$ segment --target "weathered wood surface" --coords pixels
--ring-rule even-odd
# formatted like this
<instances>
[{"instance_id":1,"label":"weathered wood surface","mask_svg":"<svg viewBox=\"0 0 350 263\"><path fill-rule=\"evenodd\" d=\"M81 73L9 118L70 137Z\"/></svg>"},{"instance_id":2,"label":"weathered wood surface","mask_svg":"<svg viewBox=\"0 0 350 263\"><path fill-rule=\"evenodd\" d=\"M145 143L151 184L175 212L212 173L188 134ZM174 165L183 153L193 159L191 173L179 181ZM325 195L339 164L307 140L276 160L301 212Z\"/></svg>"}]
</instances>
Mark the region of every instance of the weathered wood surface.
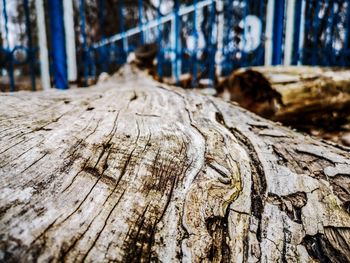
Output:
<instances>
[{"instance_id":1,"label":"weathered wood surface","mask_svg":"<svg viewBox=\"0 0 350 263\"><path fill-rule=\"evenodd\" d=\"M299 120L293 120L295 123L300 122L300 118L303 114L306 121L312 121L317 117L322 120L333 119L335 118L334 114L338 114L338 119L342 115L347 118L350 114L350 70L345 70L330 68L308 67L301 67L258 67L253 69L259 71L268 79L271 84L272 88L279 92L282 96L282 100L284 105L276 114L275 119L283 121L294 117Z\"/></svg>"},{"instance_id":2,"label":"weathered wood surface","mask_svg":"<svg viewBox=\"0 0 350 263\"><path fill-rule=\"evenodd\" d=\"M319 136L319 137L329 139L339 143L343 143L350 146L349 141L345 139L350 133L350 70L302 66L292 67L275 66L277 67L256 67L240 69L234 72L220 83L218 91L219 95L238 102L241 106L268 118Z\"/></svg>"},{"instance_id":3,"label":"weathered wood surface","mask_svg":"<svg viewBox=\"0 0 350 263\"><path fill-rule=\"evenodd\" d=\"M50 92L0 94L1 129L0 157L0 260L7 262L83 262L150 262L350 262L350 149L315 140L261 118L235 105L217 99L161 84L140 73L132 74L132 69L125 68L120 74L93 88Z\"/></svg>"}]
</instances>

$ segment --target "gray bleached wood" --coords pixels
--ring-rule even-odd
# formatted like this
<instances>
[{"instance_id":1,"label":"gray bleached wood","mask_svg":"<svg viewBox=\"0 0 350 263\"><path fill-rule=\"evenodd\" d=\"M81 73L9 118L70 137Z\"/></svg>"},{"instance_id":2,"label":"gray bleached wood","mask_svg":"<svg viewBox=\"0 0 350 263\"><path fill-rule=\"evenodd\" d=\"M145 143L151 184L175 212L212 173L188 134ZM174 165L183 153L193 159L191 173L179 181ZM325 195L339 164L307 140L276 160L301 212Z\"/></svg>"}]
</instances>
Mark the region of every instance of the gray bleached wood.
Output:
<instances>
[{"instance_id":1,"label":"gray bleached wood","mask_svg":"<svg viewBox=\"0 0 350 263\"><path fill-rule=\"evenodd\" d=\"M92 88L31 93L0 94L0 183L0 260L8 262L74 262L106 262L110 261L127 262L299 262L350 262L350 154L347 148L316 140L259 117L231 103L159 83L130 67L126 67L118 74Z\"/></svg>"}]
</instances>

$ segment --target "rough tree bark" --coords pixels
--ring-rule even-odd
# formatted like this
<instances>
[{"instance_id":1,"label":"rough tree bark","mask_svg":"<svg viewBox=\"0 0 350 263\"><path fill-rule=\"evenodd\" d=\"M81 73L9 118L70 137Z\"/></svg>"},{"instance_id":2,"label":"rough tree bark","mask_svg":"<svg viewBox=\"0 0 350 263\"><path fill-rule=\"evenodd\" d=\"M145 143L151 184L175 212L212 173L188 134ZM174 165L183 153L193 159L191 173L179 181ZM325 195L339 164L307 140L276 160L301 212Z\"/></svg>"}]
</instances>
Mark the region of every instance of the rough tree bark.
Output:
<instances>
[{"instance_id":1,"label":"rough tree bark","mask_svg":"<svg viewBox=\"0 0 350 263\"><path fill-rule=\"evenodd\" d=\"M134 74L130 68L93 88L32 93L0 94L1 125L0 158L0 260L8 262L60 261L73 262L105 262L109 261L128 262L307 262L350 262L350 156L348 148L316 140L261 118L235 105L210 97L161 84L140 73Z\"/></svg>"}]
</instances>

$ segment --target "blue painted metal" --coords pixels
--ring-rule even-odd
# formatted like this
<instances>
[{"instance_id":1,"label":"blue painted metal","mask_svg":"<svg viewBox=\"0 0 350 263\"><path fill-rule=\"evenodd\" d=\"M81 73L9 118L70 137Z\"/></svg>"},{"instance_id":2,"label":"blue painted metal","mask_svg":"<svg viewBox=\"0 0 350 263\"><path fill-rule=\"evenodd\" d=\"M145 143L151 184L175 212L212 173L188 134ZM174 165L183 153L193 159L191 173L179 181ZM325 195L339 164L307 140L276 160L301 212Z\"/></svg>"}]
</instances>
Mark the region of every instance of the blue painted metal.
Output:
<instances>
[{"instance_id":1,"label":"blue painted metal","mask_svg":"<svg viewBox=\"0 0 350 263\"><path fill-rule=\"evenodd\" d=\"M34 52L32 38L31 28L30 24L29 5L28 0L23 0L24 9L25 13L25 17L26 31L28 39L28 50L27 52L28 60L30 64L30 73L32 90L34 91L36 90L35 75L35 67Z\"/></svg>"},{"instance_id":2,"label":"blue painted metal","mask_svg":"<svg viewBox=\"0 0 350 263\"><path fill-rule=\"evenodd\" d=\"M119 18L119 30L122 35L123 36L121 42L122 40L122 56L124 63L126 62L126 58L128 53L128 46L127 44L128 40L126 36L125 35L124 15L124 7L123 3L121 3L117 6L119 6L118 10Z\"/></svg>"},{"instance_id":3,"label":"blue painted metal","mask_svg":"<svg viewBox=\"0 0 350 263\"><path fill-rule=\"evenodd\" d=\"M143 22L143 16L144 18L143 11L143 0L138 0L138 4L139 20L139 27L141 32L140 35L140 43L143 44L144 44L144 39Z\"/></svg>"},{"instance_id":4,"label":"blue painted metal","mask_svg":"<svg viewBox=\"0 0 350 263\"><path fill-rule=\"evenodd\" d=\"M79 10L80 22L80 36L82 40L82 50L83 70L83 86L87 86L89 70L89 52L87 43L86 28L85 8L85 0L80 0Z\"/></svg>"},{"instance_id":5,"label":"blue painted metal","mask_svg":"<svg viewBox=\"0 0 350 263\"><path fill-rule=\"evenodd\" d=\"M193 77L192 83L195 87L198 82L197 76L211 79L213 83L215 79L215 55L217 51L217 41L214 34L216 19L215 5L216 0L192 0L190 4L185 5L182 1L176 0L173 10L166 14L161 14L160 1L152 20L146 22L146 17L153 13L148 10L143 0L134 1L135 12L139 14L138 21L127 30L123 2L118 2L114 10L119 17L116 27L117 34L111 37L106 35L105 26L106 18L110 11L106 9L105 0L98 0L98 20L101 38L98 42L89 44L86 28L86 5L85 0L80 0L79 10L80 18L80 33L81 45L80 52L82 61L80 73L84 78L85 86L89 77L96 77L100 72L112 70L125 62L128 53L148 41L157 41L159 46L157 71L160 77L165 76L170 76L173 70L173 76L178 82L181 73L191 73ZM350 66L350 0L296 0L295 9L293 51L292 64L301 64L332 66ZM224 30L222 70L224 75L231 73L236 68L244 66L262 65L264 56L264 43L266 0L257 1L251 0L224 0ZM13 47L9 46L9 37L8 19L6 9L7 0L2 0L3 6L4 34L6 43L0 49L5 58L1 63L2 68L6 68L10 81L11 91L15 90L14 68L21 65L30 65L30 73L33 90L35 87L36 49L33 42L29 16L29 0L23 0L26 30L28 40L25 46L18 45ZM61 0L50 0L48 3L50 15L52 46L54 77L56 87L66 88L68 84L66 69L63 28L57 30L56 26L62 23L62 11ZM283 55L283 36L285 13L285 0L275 0L275 7L273 37L273 64L281 64ZM249 15L258 17L262 24L261 44L253 51L246 50L245 19ZM188 50L181 44L189 35L194 36L196 50ZM170 48L170 24L174 22L175 45ZM305 24L301 25L302 2L306 3ZM18 61L14 55L18 52L27 54L25 61ZM200 19L200 25L196 19L196 15L203 9L204 18ZM300 25L305 28L305 36L300 36ZM299 49L299 41L303 37L305 45ZM205 47L202 48L202 34L205 39Z\"/></svg>"},{"instance_id":6,"label":"blue painted metal","mask_svg":"<svg viewBox=\"0 0 350 263\"><path fill-rule=\"evenodd\" d=\"M242 3L244 4L243 13L243 22L249 13L249 0L246 0ZM241 52L242 56L241 61L242 66L246 67L249 62L248 61L247 56L245 52ZM247 36L246 33L245 27L243 24L243 47L247 44L246 41Z\"/></svg>"},{"instance_id":7,"label":"blue painted metal","mask_svg":"<svg viewBox=\"0 0 350 263\"><path fill-rule=\"evenodd\" d=\"M260 1L246 0L237 0L233 1L224 1L224 33L223 48L222 73L224 76L229 74L234 70L240 67L249 66L264 65L264 41L265 23L264 19L267 1L265 0ZM262 24L262 31L259 39L260 43L256 49L250 51L245 49L246 45L245 26L247 15L259 18Z\"/></svg>"},{"instance_id":8,"label":"blue painted metal","mask_svg":"<svg viewBox=\"0 0 350 263\"><path fill-rule=\"evenodd\" d=\"M89 69L84 72L84 76L93 76L103 70L103 63L107 63L108 67L113 63L124 63L125 59L118 59L122 54L126 54L131 51L137 46L147 41L143 36L147 31L147 39L157 42L159 46L157 71L160 76L168 76L173 72L173 76L178 82L180 73L192 73L192 84L196 87L198 72L203 78L215 79L215 54L217 50L216 38L212 36L216 19L215 0L192 0L191 5L180 4L180 0L176 0L172 12L165 14L161 14L159 5L155 13L153 20L145 21L145 13L149 14L143 0L138 0L134 6L139 14L138 21L132 28L126 30L122 3L118 4L119 16L118 22L119 32L113 36L108 36L88 47L86 43L86 34L83 38L85 47L83 50L88 50L84 64ZM347 18L344 44L347 48L340 51L334 49L337 38L335 33L337 25L343 20L343 15L338 14L334 6L326 19L326 28L324 30L320 16L323 6L340 4L345 1L325 0L319 1L311 0L296 0L294 27L293 55L292 64L297 64L302 58L304 63L311 64L348 65L350 60L345 57L350 55L349 46L350 3L346 9ZM262 65L264 61L264 36L266 20L265 16L267 0L258 1L248 0L224 0L224 30L222 71L225 76L238 67ZM285 12L285 0L275 0L275 7L273 37L273 65L281 64L283 55L283 39ZM260 42L254 50L245 49L249 40L245 34L248 32L244 25L246 16L254 16L260 19L262 27ZM307 44L299 50L301 11L303 1L306 2L305 34L304 38L308 38ZM193 51L183 47L182 42L186 40L190 33L194 38L197 48ZM196 25L195 18L199 8L205 8L205 16L200 25ZM169 48L170 37L171 33L169 29L170 23L174 23L175 41L173 46ZM199 38L204 34L206 46L198 49ZM320 41L320 34L325 35L327 39ZM181 71L178 69L181 64ZM319 31L327 30L323 33Z\"/></svg>"},{"instance_id":9,"label":"blue painted metal","mask_svg":"<svg viewBox=\"0 0 350 263\"><path fill-rule=\"evenodd\" d=\"M335 66L350 66L350 58L349 35L350 22L349 18L350 12L350 0L342 1L329 0L319 1L305 0L305 26L304 45L300 53L302 53L301 63L308 65Z\"/></svg>"},{"instance_id":10,"label":"blue painted metal","mask_svg":"<svg viewBox=\"0 0 350 263\"><path fill-rule=\"evenodd\" d=\"M197 21L197 0L194 0L194 4L193 21L193 30L192 35L194 38L195 43L194 44L194 49L192 52L192 59L191 64L192 62L192 86L193 88L197 86L197 56L199 52L198 51L198 40Z\"/></svg>"},{"instance_id":11,"label":"blue painted metal","mask_svg":"<svg viewBox=\"0 0 350 263\"><path fill-rule=\"evenodd\" d=\"M157 8L157 18L158 22L157 31L157 41L158 45L157 62L157 69L158 75L161 79L163 76L163 51L161 47L162 45L162 27L160 22L161 18L161 14L160 10L161 6L161 1L159 1Z\"/></svg>"},{"instance_id":12,"label":"blue painted metal","mask_svg":"<svg viewBox=\"0 0 350 263\"><path fill-rule=\"evenodd\" d=\"M9 79L9 83L10 91L15 91L16 89L14 71L19 66L24 66L28 65L29 73L31 81L31 86L33 91L36 89L35 76L36 61L35 56L37 49L33 44L31 28L29 10L29 1L25 0L21 1L24 9L25 37L27 37L27 41L26 45L13 43L11 47L10 43L9 20L7 10L7 0L2 0L2 14L4 19L5 39L5 44L0 47L0 52L4 54L4 60L0 62L0 69L5 67ZM20 54L20 58L17 60L17 54ZM18 39L10 37L12 39ZM24 70L24 75L26 72Z\"/></svg>"},{"instance_id":13,"label":"blue painted metal","mask_svg":"<svg viewBox=\"0 0 350 263\"><path fill-rule=\"evenodd\" d=\"M54 34L51 34L51 39L53 59L54 81L55 87L59 89L67 89L68 87L67 67L66 62L65 44L64 33L63 14L63 10L62 1L58 0L50 0L49 3L50 25L51 32L54 32Z\"/></svg>"},{"instance_id":14,"label":"blue painted metal","mask_svg":"<svg viewBox=\"0 0 350 263\"><path fill-rule=\"evenodd\" d=\"M208 77L211 82L210 84L211 88L214 85L215 81L215 57L216 49L214 35L215 14L216 8L216 4L215 0L213 0L211 5L210 8L209 30L209 36L208 34L209 39L207 40L209 44L208 47L208 52L209 60L208 58L209 65L207 66L209 70Z\"/></svg>"},{"instance_id":15,"label":"blue painted metal","mask_svg":"<svg viewBox=\"0 0 350 263\"><path fill-rule=\"evenodd\" d=\"M105 45L95 50L98 56L97 62L101 65L101 70L102 72L106 72L108 71L109 57L109 46ZM105 6L105 0L99 0L98 3L98 18L100 30L101 39L103 40L105 37L105 11L106 13Z\"/></svg>"},{"instance_id":16,"label":"blue painted metal","mask_svg":"<svg viewBox=\"0 0 350 263\"><path fill-rule=\"evenodd\" d=\"M308 52L306 44L304 44L308 42L307 34L311 34L307 32L312 32L312 26L311 28L312 23L312 19L309 19L311 15L311 9L308 4L309 3L305 2L305 13L304 30L304 34L303 36L304 40L303 47L301 47L300 54L301 59L299 63L304 64L306 57L307 59Z\"/></svg>"},{"instance_id":17,"label":"blue painted metal","mask_svg":"<svg viewBox=\"0 0 350 263\"><path fill-rule=\"evenodd\" d=\"M350 0L348 0L346 1L347 7L347 11L345 25L345 32L344 43L344 47L340 55L341 56L341 60L340 64L341 66L345 66L349 63L350 59L350 50L349 41L350 33L349 35L350 27Z\"/></svg>"},{"instance_id":18,"label":"blue painted metal","mask_svg":"<svg viewBox=\"0 0 350 263\"><path fill-rule=\"evenodd\" d=\"M230 43L234 42L230 40L233 38L230 38L233 26L233 22L232 21L233 17L232 14L234 9L233 8L233 3L228 1L224 3L224 14L225 22L224 31L223 48L222 53L224 58L222 61L222 66L221 64L223 76L224 75L228 75L232 70L232 64L231 66L228 62L229 59L228 59L231 48Z\"/></svg>"},{"instance_id":19,"label":"blue painted metal","mask_svg":"<svg viewBox=\"0 0 350 263\"><path fill-rule=\"evenodd\" d=\"M273 53L272 64L274 65L278 65L282 63L282 55L283 36L284 14L285 0L277 0L275 1L274 14L274 19L273 40Z\"/></svg>"},{"instance_id":20,"label":"blue painted metal","mask_svg":"<svg viewBox=\"0 0 350 263\"><path fill-rule=\"evenodd\" d=\"M4 26L5 28L5 34L6 44L9 49L9 36L8 23L7 6L6 0L3 0L3 14L5 22Z\"/></svg>"},{"instance_id":21,"label":"blue painted metal","mask_svg":"<svg viewBox=\"0 0 350 263\"><path fill-rule=\"evenodd\" d=\"M3 0L3 12L4 20L6 45L6 49L4 49L5 54L7 63L7 72L9 77L10 83L10 91L15 91L15 87L14 70L14 61L13 53L11 50L9 40L8 20L6 1L7 0Z\"/></svg>"},{"instance_id":22,"label":"blue painted metal","mask_svg":"<svg viewBox=\"0 0 350 263\"><path fill-rule=\"evenodd\" d=\"M302 0L295 0L295 14L294 23L293 42L293 51L292 60L291 64L293 65L297 65L297 64L300 59L300 52L299 48L300 36L301 16L302 10Z\"/></svg>"},{"instance_id":23,"label":"blue painted metal","mask_svg":"<svg viewBox=\"0 0 350 263\"><path fill-rule=\"evenodd\" d=\"M328 33L327 36L328 34L326 41L326 45L327 47L332 49L333 45L333 34L332 29L333 31L334 24L337 19L337 14L334 14L334 4L330 3L333 1L328 1L328 3L331 7L330 8L330 15L328 16L327 27L326 33Z\"/></svg>"},{"instance_id":24,"label":"blue painted metal","mask_svg":"<svg viewBox=\"0 0 350 263\"><path fill-rule=\"evenodd\" d=\"M310 7L310 13L313 12L314 12L314 18L312 24L313 28L312 35L312 47L314 51L317 50L318 50L317 47L319 39L318 40L317 34L319 30L320 22L321 22L319 18L318 20L318 15L320 11L321 3L320 4L317 0L316 3L316 7L313 11ZM317 58L317 54L316 52L312 52L311 65L316 65Z\"/></svg>"},{"instance_id":25,"label":"blue painted metal","mask_svg":"<svg viewBox=\"0 0 350 263\"><path fill-rule=\"evenodd\" d=\"M180 49L181 47L181 42L180 44L181 38L180 17L179 11L180 7L180 5L179 0L174 0L174 14L175 20L174 18L175 28L175 51L173 51L175 54L175 67L174 71L175 73L175 77L174 75L177 85L179 82L180 75L179 68L179 63L181 63L181 61L182 53Z\"/></svg>"}]
</instances>

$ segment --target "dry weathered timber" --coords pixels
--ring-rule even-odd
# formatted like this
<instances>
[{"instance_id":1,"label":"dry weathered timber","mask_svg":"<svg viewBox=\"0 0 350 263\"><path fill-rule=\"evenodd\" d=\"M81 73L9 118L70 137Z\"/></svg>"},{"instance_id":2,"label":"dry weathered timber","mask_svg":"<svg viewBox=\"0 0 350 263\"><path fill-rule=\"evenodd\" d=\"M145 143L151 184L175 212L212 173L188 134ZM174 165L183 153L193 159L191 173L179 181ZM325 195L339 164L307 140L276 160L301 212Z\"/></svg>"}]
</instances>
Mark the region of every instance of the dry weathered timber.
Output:
<instances>
[{"instance_id":1,"label":"dry weathered timber","mask_svg":"<svg viewBox=\"0 0 350 263\"><path fill-rule=\"evenodd\" d=\"M49 92L1 94L0 99L0 188L0 260L7 262L106 262L110 261L127 262L328 262L350 262L350 156L349 149L316 140L259 117L231 103L158 83L141 73L133 74L131 68L126 70L93 88Z\"/></svg>"},{"instance_id":2,"label":"dry weathered timber","mask_svg":"<svg viewBox=\"0 0 350 263\"><path fill-rule=\"evenodd\" d=\"M309 67L305 66L301 67L260 67L244 68L236 71L219 84L220 97L224 95L224 90L228 93L232 93L226 98L236 101L242 106L260 115L303 130L340 143L343 141L341 137L350 135L350 129L346 126L350 126L350 70L331 68Z\"/></svg>"},{"instance_id":3,"label":"dry weathered timber","mask_svg":"<svg viewBox=\"0 0 350 263\"><path fill-rule=\"evenodd\" d=\"M272 87L282 95L282 100L285 106L280 109L276 115L276 119L283 120L299 114L298 118L303 114L307 120L306 114L311 114L310 118L311 122L313 117L317 116L323 120L329 118L334 119L334 113L346 117L350 116L350 70L344 70L329 68L307 67L285 67L265 68L261 67L255 69L264 74L269 81ZM328 116L320 117L324 114ZM296 119L292 121L298 122Z\"/></svg>"}]
</instances>

